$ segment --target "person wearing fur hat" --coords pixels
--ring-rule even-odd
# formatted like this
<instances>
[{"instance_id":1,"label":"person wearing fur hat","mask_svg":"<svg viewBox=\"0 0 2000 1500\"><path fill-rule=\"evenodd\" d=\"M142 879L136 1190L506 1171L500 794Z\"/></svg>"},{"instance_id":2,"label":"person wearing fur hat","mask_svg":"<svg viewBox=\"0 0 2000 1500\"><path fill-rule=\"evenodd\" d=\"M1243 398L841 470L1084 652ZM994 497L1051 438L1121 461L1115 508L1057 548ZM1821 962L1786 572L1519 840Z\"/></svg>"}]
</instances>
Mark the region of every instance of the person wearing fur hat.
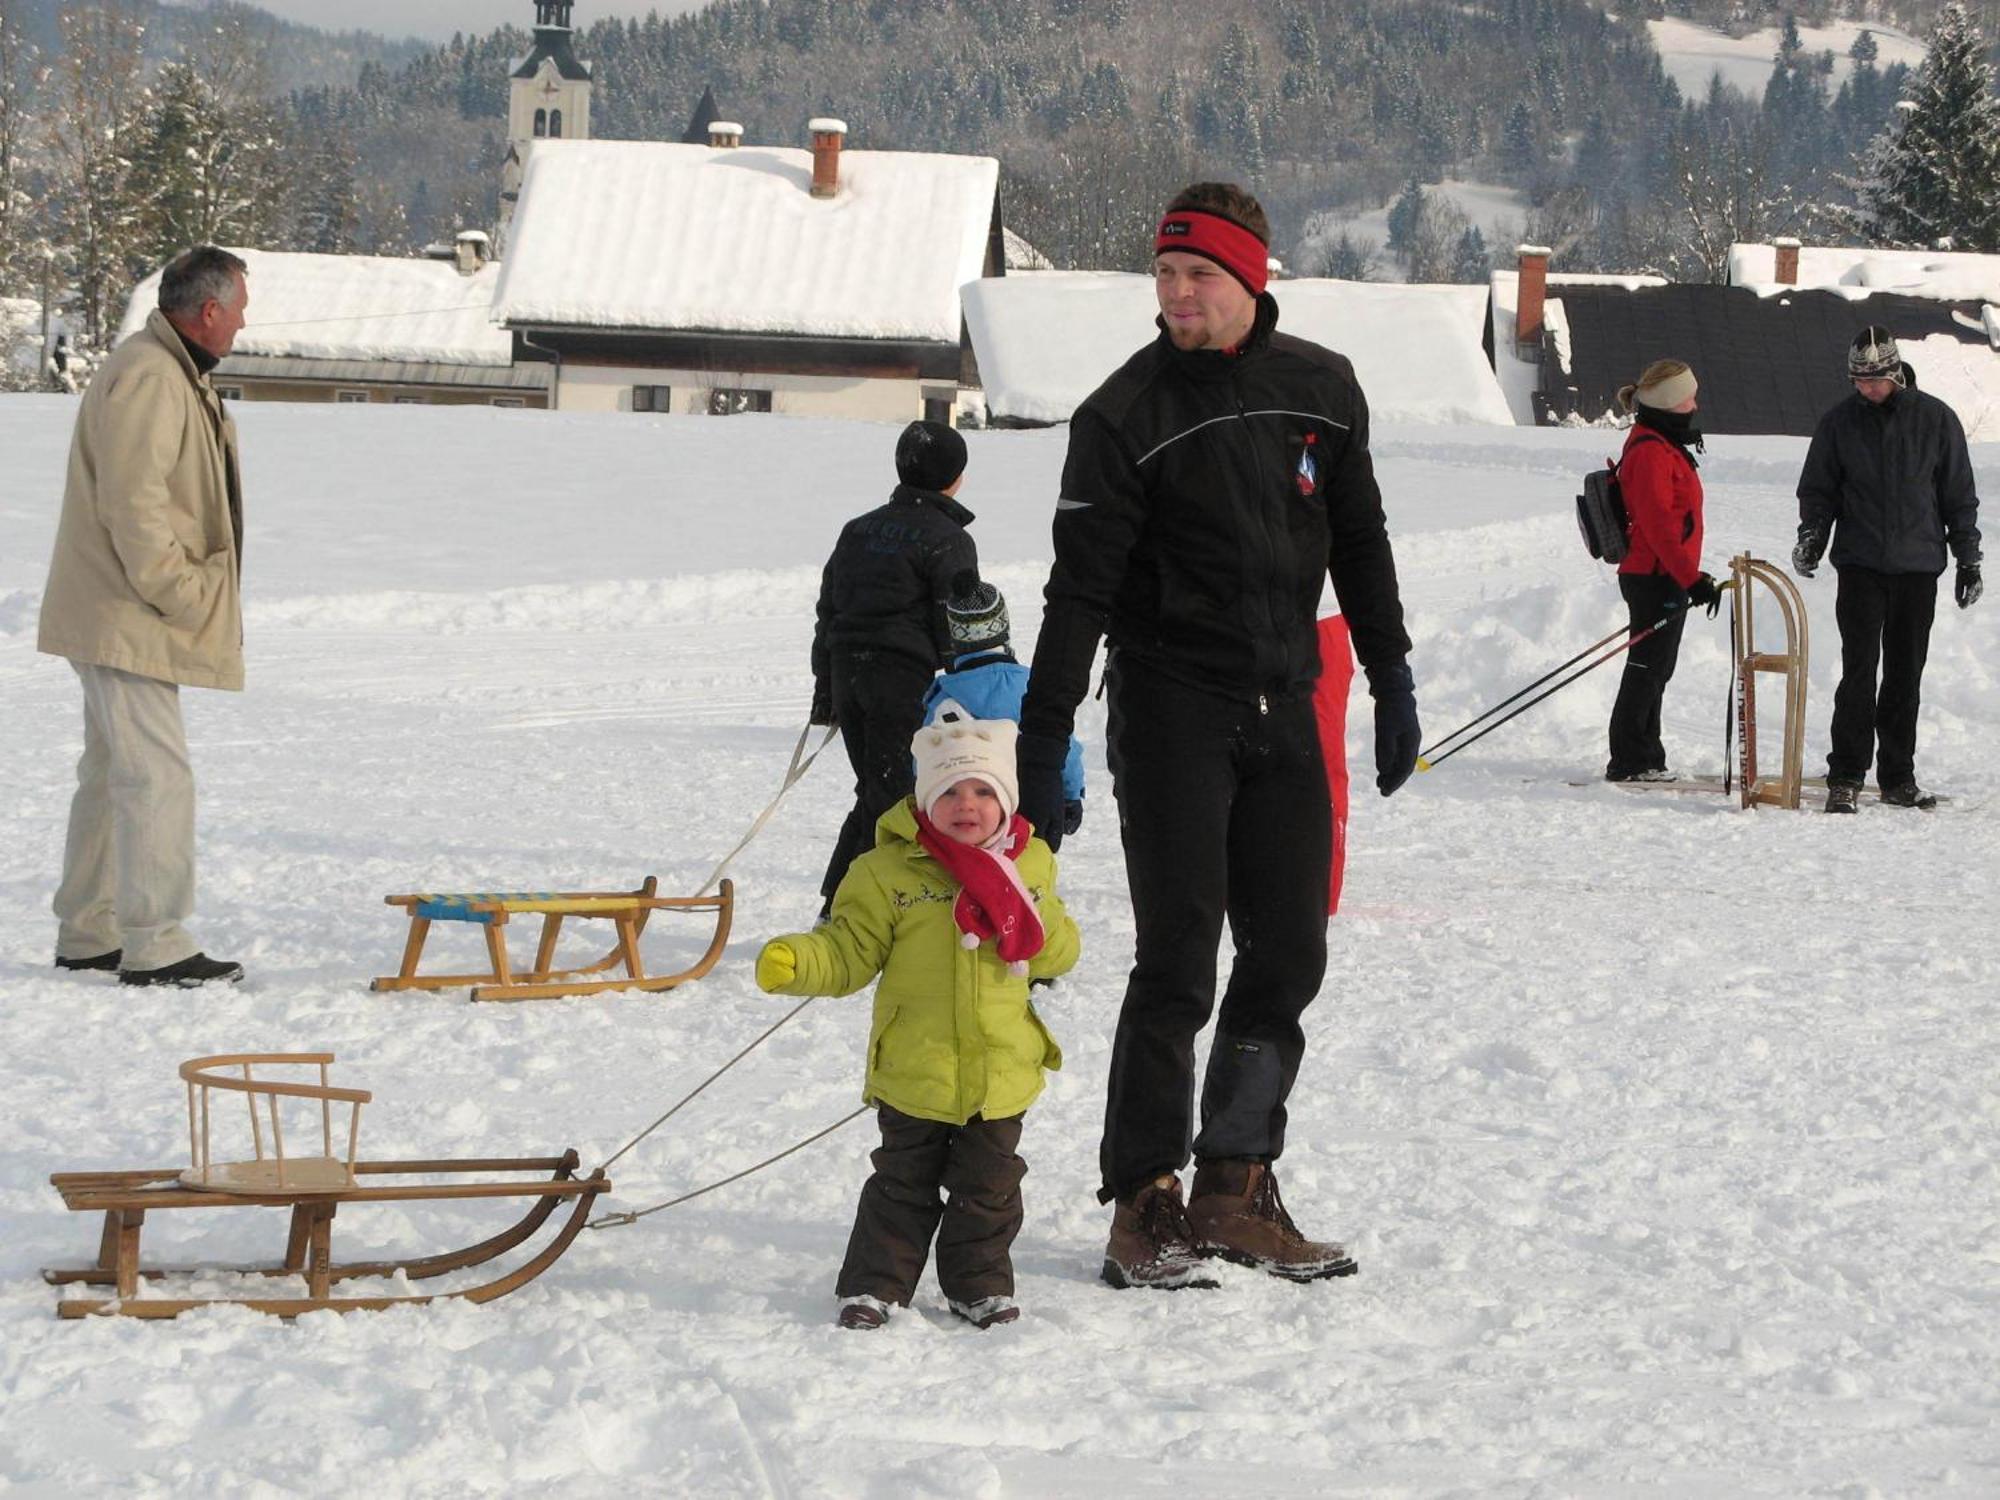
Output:
<instances>
[{"instance_id":1,"label":"person wearing fur hat","mask_svg":"<svg viewBox=\"0 0 2000 1500\"><path fill-rule=\"evenodd\" d=\"M977 551L967 529L975 518L956 498L967 462L966 444L952 427L933 421L914 421L902 431L896 449L897 484L888 502L846 523L823 571L811 656L814 685L810 722L838 726L854 773L856 798L837 838L822 881L822 917L851 861L869 846L877 818L911 790L908 742L922 721L922 702L933 674L953 658L944 609L954 578L977 567Z\"/></svg>"},{"instance_id":2,"label":"person wearing fur hat","mask_svg":"<svg viewBox=\"0 0 2000 1500\"><path fill-rule=\"evenodd\" d=\"M880 1136L836 1285L842 1328L876 1329L913 1297L935 1236L939 1284L953 1313L982 1329L1018 1319L1010 1248L1023 1222L1021 1138L1024 1114L1063 1057L1030 1000L1030 981L1068 973L1081 950L1078 930L1057 896L1054 854L1017 813L1016 724L976 719L949 702L906 746L915 763L915 792L879 817L874 848L854 861L836 890L829 919L814 931L774 938L759 951L756 981L768 994L849 995L879 977L867 1045L863 1100L876 1107Z\"/></svg>"},{"instance_id":3,"label":"person wearing fur hat","mask_svg":"<svg viewBox=\"0 0 2000 1500\"><path fill-rule=\"evenodd\" d=\"M931 684L924 701L924 723L932 723L945 703L955 702L976 718L1018 720L1030 673L1016 658L1010 643L1010 625L1005 598L995 586L968 572L954 582L952 598L947 603L947 622L954 654L951 662ZM1061 832L1066 838L1079 830L1084 814L1085 777L1081 742L1072 734L1060 774L1064 799Z\"/></svg>"},{"instance_id":4,"label":"person wearing fur hat","mask_svg":"<svg viewBox=\"0 0 2000 1500\"><path fill-rule=\"evenodd\" d=\"M1916 387L1915 376L1888 328L1869 326L1856 335L1846 357L1853 392L1824 414L1816 427L1797 486L1800 519L1792 566L1809 580L1827 552L1839 576L1835 609L1843 657L1830 728L1826 812L1854 814L1872 759L1886 805L1929 810L1937 801L1916 782L1914 761L1921 683L1936 606L1937 584L1950 555L1957 563L1953 594L1959 609L1969 608L1983 593L1977 489L1962 425L1949 405Z\"/></svg>"},{"instance_id":5,"label":"person wearing fur hat","mask_svg":"<svg viewBox=\"0 0 2000 1500\"><path fill-rule=\"evenodd\" d=\"M1629 549L1618 569L1618 586L1629 611L1630 635L1636 638L1665 619L1669 622L1629 646L1610 722L1607 781L1672 782L1661 731L1663 697L1677 662L1688 608L1705 605L1712 617L1721 602L1716 581L1700 567L1704 523L1702 486L1695 457L1703 442L1695 421L1699 387L1693 371L1682 360L1664 359L1651 363L1636 382L1618 391L1619 402L1634 418L1616 471L1629 520Z\"/></svg>"}]
</instances>

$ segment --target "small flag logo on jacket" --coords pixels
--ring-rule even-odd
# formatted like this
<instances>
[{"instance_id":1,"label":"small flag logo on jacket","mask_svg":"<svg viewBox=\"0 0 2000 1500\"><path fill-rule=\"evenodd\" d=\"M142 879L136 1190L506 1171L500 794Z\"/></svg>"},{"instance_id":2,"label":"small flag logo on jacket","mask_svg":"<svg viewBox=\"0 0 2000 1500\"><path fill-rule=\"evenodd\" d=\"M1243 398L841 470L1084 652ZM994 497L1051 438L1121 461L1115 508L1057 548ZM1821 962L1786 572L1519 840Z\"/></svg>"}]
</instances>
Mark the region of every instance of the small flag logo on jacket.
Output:
<instances>
[{"instance_id":1,"label":"small flag logo on jacket","mask_svg":"<svg viewBox=\"0 0 2000 1500\"><path fill-rule=\"evenodd\" d=\"M1301 497L1311 498L1317 491L1317 468L1315 450L1317 433L1309 433L1304 436L1301 456L1295 471L1295 480Z\"/></svg>"}]
</instances>

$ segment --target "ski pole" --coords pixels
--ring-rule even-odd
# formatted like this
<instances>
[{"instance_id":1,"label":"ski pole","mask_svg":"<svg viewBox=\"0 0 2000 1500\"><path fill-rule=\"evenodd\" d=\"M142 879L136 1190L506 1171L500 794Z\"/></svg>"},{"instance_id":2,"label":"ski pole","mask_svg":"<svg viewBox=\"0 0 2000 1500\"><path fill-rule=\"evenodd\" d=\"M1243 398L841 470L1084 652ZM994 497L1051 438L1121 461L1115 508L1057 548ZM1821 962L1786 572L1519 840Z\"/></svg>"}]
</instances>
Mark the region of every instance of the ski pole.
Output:
<instances>
[{"instance_id":1,"label":"ski pole","mask_svg":"<svg viewBox=\"0 0 2000 1500\"><path fill-rule=\"evenodd\" d=\"M1432 760L1420 754L1416 764L1417 771L1430 770L1532 707L1657 632L1671 622L1681 611L1675 610L1651 626L1629 637L1554 686L1541 693Z\"/></svg>"},{"instance_id":2,"label":"ski pole","mask_svg":"<svg viewBox=\"0 0 2000 1500\"><path fill-rule=\"evenodd\" d=\"M1440 746L1448 744L1479 724L1590 655L1615 641L1620 635L1628 633L1630 627L1620 627L1578 653L1508 698L1484 711L1463 725L1434 741L1433 745L1420 754L1417 766L1419 770L1428 769L1427 757Z\"/></svg>"}]
</instances>

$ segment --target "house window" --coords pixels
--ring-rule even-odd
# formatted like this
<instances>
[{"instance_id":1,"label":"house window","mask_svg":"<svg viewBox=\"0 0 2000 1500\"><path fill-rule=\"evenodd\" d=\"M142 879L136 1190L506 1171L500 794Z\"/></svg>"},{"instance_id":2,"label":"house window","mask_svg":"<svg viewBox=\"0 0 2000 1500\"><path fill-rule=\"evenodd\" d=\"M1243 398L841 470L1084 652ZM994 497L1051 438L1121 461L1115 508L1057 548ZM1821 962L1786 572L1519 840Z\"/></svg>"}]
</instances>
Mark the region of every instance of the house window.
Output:
<instances>
[{"instance_id":1,"label":"house window","mask_svg":"<svg viewBox=\"0 0 2000 1500\"><path fill-rule=\"evenodd\" d=\"M548 134L550 138L560 138L562 134L562 112L558 109L550 111Z\"/></svg>"},{"instance_id":2,"label":"house window","mask_svg":"<svg viewBox=\"0 0 2000 1500\"><path fill-rule=\"evenodd\" d=\"M671 412L671 387L662 385L634 385L631 394L631 408L632 412L665 413Z\"/></svg>"},{"instance_id":3,"label":"house window","mask_svg":"<svg viewBox=\"0 0 2000 1500\"><path fill-rule=\"evenodd\" d=\"M370 400L369 391L358 389L337 389L335 399L337 403L346 404L367 404Z\"/></svg>"},{"instance_id":4,"label":"house window","mask_svg":"<svg viewBox=\"0 0 2000 1500\"><path fill-rule=\"evenodd\" d=\"M406 405L417 405L428 404L426 397L419 395L397 395L392 398L393 404Z\"/></svg>"},{"instance_id":5,"label":"house window","mask_svg":"<svg viewBox=\"0 0 2000 1500\"><path fill-rule=\"evenodd\" d=\"M924 420L952 426L952 416L955 403L951 398L925 397L923 404L923 416Z\"/></svg>"},{"instance_id":6,"label":"house window","mask_svg":"<svg viewBox=\"0 0 2000 1500\"><path fill-rule=\"evenodd\" d=\"M769 413L772 409L772 391L766 390L731 388L717 388L710 391L707 409L710 415L727 415L751 412Z\"/></svg>"},{"instance_id":7,"label":"house window","mask_svg":"<svg viewBox=\"0 0 2000 1500\"><path fill-rule=\"evenodd\" d=\"M498 396L493 398L491 403L494 407L507 408L524 408L526 404L525 398L516 396Z\"/></svg>"},{"instance_id":8,"label":"house window","mask_svg":"<svg viewBox=\"0 0 2000 1500\"><path fill-rule=\"evenodd\" d=\"M538 138L545 137L548 133L548 112L544 109L536 109L533 126L533 135Z\"/></svg>"},{"instance_id":9,"label":"house window","mask_svg":"<svg viewBox=\"0 0 2000 1500\"><path fill-rule=\"evenodd\" d=\"M218 385L213 386L217 396L226 400L243 400L242 386L224 385Z\"/></svg>"}]
</instances>

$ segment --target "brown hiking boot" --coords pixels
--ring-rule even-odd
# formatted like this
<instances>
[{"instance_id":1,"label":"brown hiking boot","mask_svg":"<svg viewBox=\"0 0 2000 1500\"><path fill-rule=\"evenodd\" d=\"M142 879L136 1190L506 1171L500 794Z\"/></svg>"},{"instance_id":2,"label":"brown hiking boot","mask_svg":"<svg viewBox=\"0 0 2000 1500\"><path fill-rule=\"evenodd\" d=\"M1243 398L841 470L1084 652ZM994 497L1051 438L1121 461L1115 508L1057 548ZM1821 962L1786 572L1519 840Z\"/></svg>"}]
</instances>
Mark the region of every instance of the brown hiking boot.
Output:
<instances>
[{"instance_id":1,"label":"brown hiking boot","mask_svg":"<svg viewBox=\"0 0 2000 1500\"><path fill-rule=\"evenodd\" d=\"M1150 1183L1128 1198L1117 1200L1101 1277L1115 1289L1214 1289L1219 1283L1201 1272L1202 1252L1197 1246L1182 1200L1180 1181L1169 1173Z\"/></svg>"},{"instance_id":2,"label":"brown hiking boot","mask_svg":"<svg viewBox=\"0 0 2000 1500\"><path fill-rule=\"evenodd\" d=\"M1266 1163L1242 1160L1222 1160L1198 1165L1186 1215L1202 1251L1289 1280L1302 1282L1355 1273L1359 1268L1340 1243L1311 1241L1300 1232L1280 1201L1274 1173Z\"/></svg>"}]
</instances>

